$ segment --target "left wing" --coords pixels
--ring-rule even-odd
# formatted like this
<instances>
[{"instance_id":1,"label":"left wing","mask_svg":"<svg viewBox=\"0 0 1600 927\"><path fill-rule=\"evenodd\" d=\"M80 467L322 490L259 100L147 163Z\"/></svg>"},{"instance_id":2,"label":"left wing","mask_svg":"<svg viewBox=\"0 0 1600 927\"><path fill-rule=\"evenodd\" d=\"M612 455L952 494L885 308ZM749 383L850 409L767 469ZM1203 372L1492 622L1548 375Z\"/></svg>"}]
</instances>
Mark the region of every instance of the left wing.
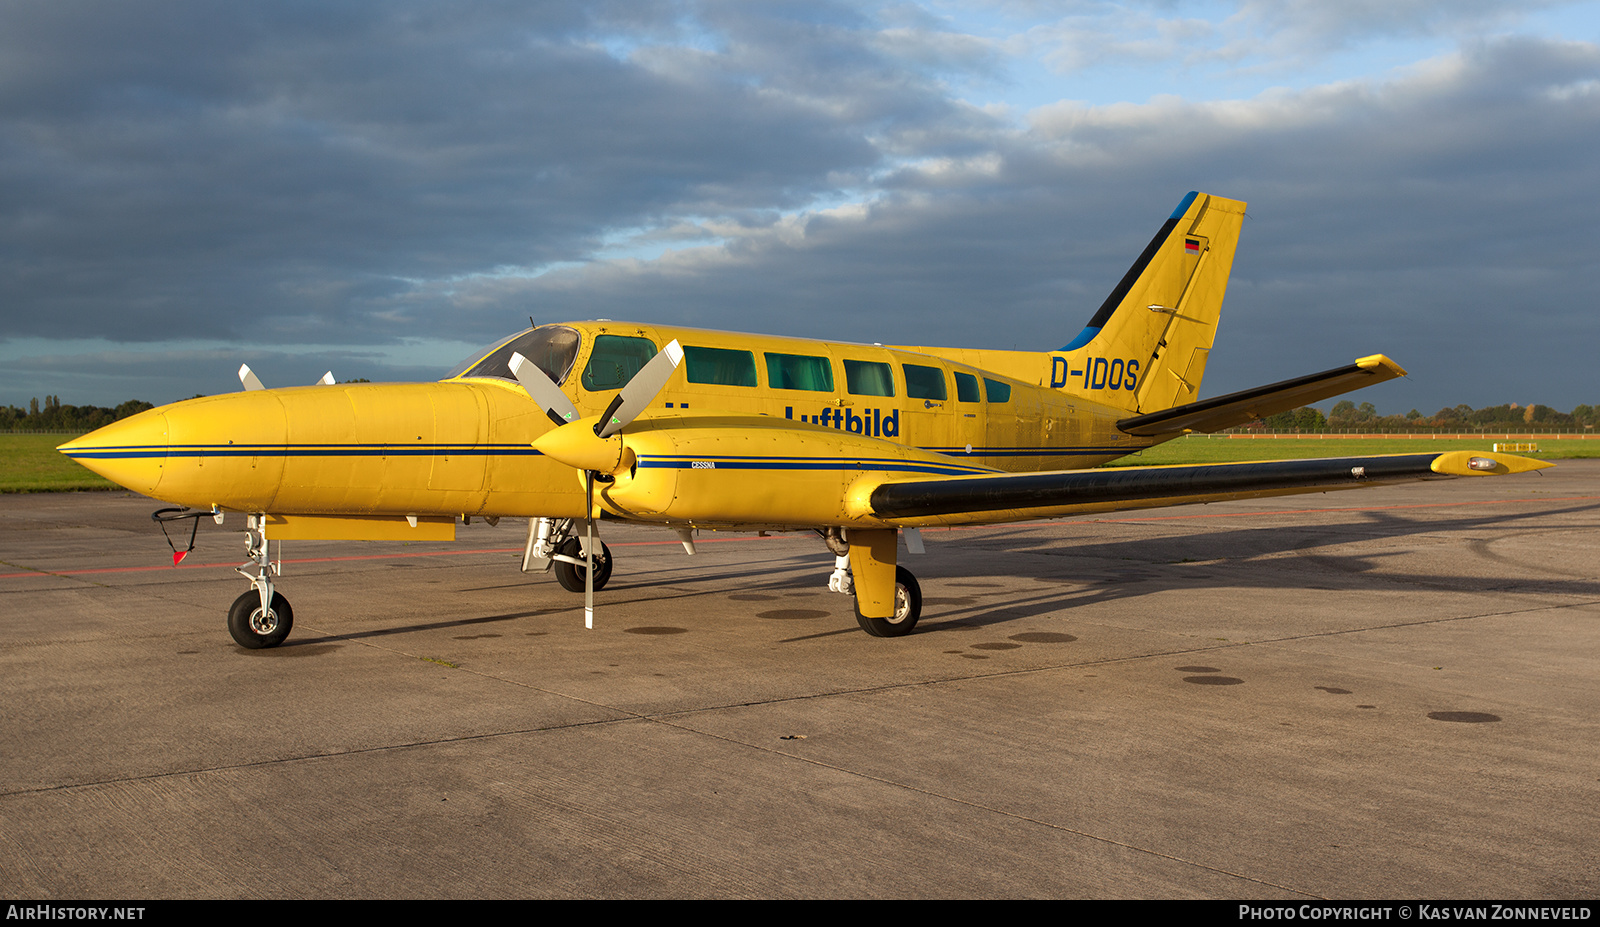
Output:
<instances>
[{"instance_id":1,"label":"left wing","mask_svg":"<svg viewBox=\"0 0 1600 927\"><path fill-rule=\"evenodd\" d=\"M1551 463L1500 453L1455 451L1436 453L1200 465L1138 467L1015 474L987 474L938 479L884 481L873 488L865 500L871 516L899 526L985 523L1355 488L1415 480L1516 473L1551 467Z\"/></svg>"}]
</instances>

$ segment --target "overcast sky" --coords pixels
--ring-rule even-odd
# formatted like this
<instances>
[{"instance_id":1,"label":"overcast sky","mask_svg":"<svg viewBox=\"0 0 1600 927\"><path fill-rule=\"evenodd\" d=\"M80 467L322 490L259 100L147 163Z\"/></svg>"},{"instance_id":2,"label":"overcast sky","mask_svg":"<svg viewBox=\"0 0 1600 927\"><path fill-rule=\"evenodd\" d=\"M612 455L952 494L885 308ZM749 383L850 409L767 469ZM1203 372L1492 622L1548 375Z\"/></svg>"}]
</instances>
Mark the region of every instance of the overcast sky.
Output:
<instances>
[{"instance_id":1,"label":"overcast sky","mask_svg":"<svg viewBox=\"0 0 1600 927\"><path fill-rule=\"evenodd\" d=\"M1388 353L1413 375L1351 395L1388 413L1455 405L1599 403L1600 4L1508 0L1375 0L830 2L409 3L11 0L0 6L0 404L56 393L67 404L158 402L239 389L233 370L247 361L270 386L311 383L329 366L340 379L436 379L471 349L528 323L599 317L874 342L1051 350L1072 339L1185 192L1196 189L1250 202L1203 396L1219 394Z\"/></svg>"}]
</instances>

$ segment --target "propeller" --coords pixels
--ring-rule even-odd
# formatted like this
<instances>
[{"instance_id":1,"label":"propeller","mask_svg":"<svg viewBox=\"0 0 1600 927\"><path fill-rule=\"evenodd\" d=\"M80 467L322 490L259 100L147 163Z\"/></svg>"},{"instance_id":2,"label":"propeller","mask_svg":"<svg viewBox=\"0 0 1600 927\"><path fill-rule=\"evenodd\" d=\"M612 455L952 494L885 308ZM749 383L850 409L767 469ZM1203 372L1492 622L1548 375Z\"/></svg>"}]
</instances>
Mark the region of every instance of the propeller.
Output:
<instances>
[{"instance_id":1,"label":"propeller","mask_svg":"<svg viewBox=\"0 0 1600 927\"><path fill-rule=\"evenodd\" d=\"M238 376L245 391L252 391L265 389L264 385L257 375L251 370L247 364L242 364L238 372ZM314 385L335 385L336 381L330 369Z\"/></svg>"},{"instance_id":2,"label":"propeller","mask_svg":"<svg viewBox=\"0 0 1600 927\"><path fill-rule=\"evenodd\" d=\"M576 407L543 370L519 353L513 352L509 364L511 371L531 398L544 409L556 426L562 426L576 420L578 416Z\"/></svg>"},{"instance_id":3,"label":"propeller","mask_svg":"<svg viewBox=\"0 0 1600 927\"><path fill-rule=\"evenodd\" d=\"M533 446L547 457L583 471L585 476L585 627L593 628L594 532L595 484L600 473L610 477L632 467L633 457L619 433L652 403L682 362L685 353L675 339L640 369L619 392L592 427L578 419L576 407L543 370L518 353L513 353L509 366L523 388L558 427L540 437Z\"/></svg>"},{"instance_id":4,"label":"propeller","mask_svg":"<svg viewBox=\"0 0 1600 927\"><path fill-rule=\"evenodd\" d=\"M596 435L603 440L620 431L653 402L682 361L684 353L678 341L673 340L645 365L621 390L606 409L595 429Z\"/></svg>"},{"instance_id":5,"label":"propeller","mask_svg":"<svg viewBox=\"0 0 1600 927\"><path fill-rule=\"evenodd\" d=\"M265 388L262 382L253 372L247 364L242 364L238 372L238 376L245 391L250 391L261 390Z\"/></svg>"}]
</instances>

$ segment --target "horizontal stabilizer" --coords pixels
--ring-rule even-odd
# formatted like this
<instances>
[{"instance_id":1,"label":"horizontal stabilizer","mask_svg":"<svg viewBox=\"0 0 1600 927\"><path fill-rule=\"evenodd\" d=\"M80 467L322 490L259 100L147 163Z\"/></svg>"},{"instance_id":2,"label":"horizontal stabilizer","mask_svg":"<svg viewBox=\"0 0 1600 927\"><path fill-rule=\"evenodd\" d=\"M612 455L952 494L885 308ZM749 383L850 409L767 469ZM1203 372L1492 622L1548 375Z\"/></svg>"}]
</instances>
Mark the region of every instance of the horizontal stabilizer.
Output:
<instances>
[{"instance_id":1,"label":"horizontal stabilizer","mask_svg":"<svg viewBox=\"0 0 1600 927\"><path fill-rule=\"evenodd\" d=\"M1406 371L1383 354L1363 357L1350 365L1210 399L1184 404L1165 410L1118 420L1117 425L1123 433L1139 436L1166 435L1184 431L1208 433L1240 425L1356 389L1406 375Z\"/></svg>"},{"instance_id":2,"label":"horizontal stabilizer","mask_svg":"<svg viewBox=\"0 0 1600 927\"><path fill-rule=\"evenodd\" d=\"M1546 462L1505 454L1457 451L1453 452L1182 466L1143 467L975 476L884 483L871 490L870 506L873 516L894 522L983 523L1071 514L1326 491L1402 481L1460 476L1509 474L1548 467Z\"/></svg>"}]
</instances>

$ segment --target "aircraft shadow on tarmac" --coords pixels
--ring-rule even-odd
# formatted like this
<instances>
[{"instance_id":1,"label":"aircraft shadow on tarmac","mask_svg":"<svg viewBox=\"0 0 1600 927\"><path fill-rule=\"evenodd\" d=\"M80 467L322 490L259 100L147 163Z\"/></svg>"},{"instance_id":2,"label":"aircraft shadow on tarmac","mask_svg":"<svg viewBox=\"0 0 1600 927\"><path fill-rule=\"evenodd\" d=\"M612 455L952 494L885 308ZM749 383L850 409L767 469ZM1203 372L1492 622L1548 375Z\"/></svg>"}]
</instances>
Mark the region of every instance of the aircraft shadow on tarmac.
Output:
<instances>
[{"instance_id":1,"label":"aircraft shadow on tarmac","mask_svg":"<svg viewBox=\"0 0 1600 927\"><path fill-rule=\"evenodd\" d=\"M1527 512L1418 519L1389 512L1363 511L1361 522L1215 530L1164 537L1062 543L1059 539L990 537L967 546L992 548L995 557L1013 556L1004 573L977 574L978 579L1028 578L1080 587L1062 594L1025 594L971 608L968 614L930 609L928 620L959 619L962 624L990 624L1178 589L1254 587L1311 591L1360 588L1377 583L1455 591L1533 591L1555 595L1600 596L1600 581L1573 572L1568 578L1550 578L1560 567L1540 563L1544 575L1529 577L1528 565L1490 550L1490 541L1476 538L1467 545L1475 556L1505 568L1497 574L1478 570L1469 575L1426 574L1388 570L1367 579L1360 578L1378 569L1383 559L1406 555L1404 551L1362 551L1351 546L1424 534L1438 534L1494 528L1529 519ZM1273 569L1238 570L1231 567L1277 554L1296 554L1296 559L1278 561ZM1516 534L1594 530L1600 523L1564 524L1558 528L1532 527ZM1538 517L1600 511L1600 505L1588 504L1538 512ZM1071 573L1063 574L1061 560L1088 561Z\"/></svg>"},{"instance_id":2,"label":"aircraft shadow on tarmac","mask_svg":"<svg viewBox=\"0 0 1600 927\"><path fill-rule=\"evenodd\" d=\"M1029 526L945 544L933 533L928 558L927 622L917 634L995 625L1179 589L1258 587L1310 591L1405 586L1467 592L1530 591L1555 595L1600 596L1600 581L1575 573L1556 579L1560 564L1539 563L1540 576L1529 577L1528 564L1491 550L1492 543L1525 534L1595 530L1600 522L1530 528L1466 543L1481 568L1452 575L1414 573L1389 569L1371 577L1385 559L1405 555L1406 551L1362 550L1360 545L1420 535L1503 529L1536 516L1524 511L1416 518L1392 511L1350 511L1351 519L1327 524L1234 528L1108 541L1029 536ZM750 601L814 594L823 614L850 614L820 587L830 557L822 551L775 557L749 569L654 568L631 578L619 571L607 590L605 609L621 615L630 604L726 595L728 580L750 581L736 597ZM285 642L285 648L433 630L461 628L568 613L582 606L563 604L554 607L374 629ZM1536 517L1600 512L1600 505L1586 504L1541 511ZM852 625L785 639L784 644L860 631ZM1285 553L1271 569L1236 569L1238 565ZM456 590L481 593L531 584L513 583ZM1102 520L1124 530L1128 522L1111 517ZM973 574L974 564L992 565L997 569ZM718 591L695 591L701 583L716 585ZM1504 569L1486 572L1495 563Z\"/></svg>"}]
</instances>

